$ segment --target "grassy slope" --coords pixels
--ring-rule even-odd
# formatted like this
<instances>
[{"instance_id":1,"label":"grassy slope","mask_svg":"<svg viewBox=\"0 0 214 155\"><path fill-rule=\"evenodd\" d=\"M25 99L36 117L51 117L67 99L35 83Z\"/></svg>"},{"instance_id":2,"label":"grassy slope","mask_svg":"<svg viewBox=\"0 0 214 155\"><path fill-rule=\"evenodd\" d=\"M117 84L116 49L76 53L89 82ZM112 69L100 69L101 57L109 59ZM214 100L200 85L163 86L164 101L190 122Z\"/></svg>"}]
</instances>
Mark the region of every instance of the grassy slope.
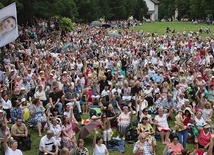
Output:
<instances>
[{"instance_id":1,"label":"grassy slope","mask_svg":"<svg viewBox=\"0 0 214 155\"><path fill-rule=\"evenodd\" d=\"M202 25L200 24L196 25L190 22L157 22L155 23L147 23L142 25L135 28L136 31L143 30L147 32L153 33L157 33L160 35L164 33L165 33L166 27L169 26L171 30L175 29L177 33L178 32L183 32L184 28L187 32L191 31L189 30L198 31L198 28L201 27L204 29L208 26L204 24ZM30 135L31 133L32 145L32 149L29 151L24 152L24 155L37 155L38 153L38 149L40 138L39 136L38 138L38 134L36 129L29 129ZM86 145L86 147L90 150L90 154L92 154L92 145L93 133L92 133L85 139ZM156 151L157 149L157 155L162 155L162 153L164 149L164 145L161 144L159 139L158 141L157 139L157 146ZM132 153L133 145L129 144L126 144L125 148L126 150L125 154L128 155L128 154L131 155ZM192 150L193 149L193 145L192 144L188 144L187 147L188 148ZM116 151L112 152L109 153L112 155L116 155L119 153ZM210 26L211 30L211 32L214 32L214 25ZM170 126L172 127L174 126L173 121L174 120L170 121ZM203 32L202 38L205 38L206 36L205 32L204 34ZM83 118L87 118L86 114L85 116L84 114ZM43 135L45 134L44 132Z\"/></svg>"},{"instance_id":2,"label":"grassy slope","mask_svg":"<svg viewBox=\"0 0 214 155\"><path fill-rule=\"evenodd\" d=\"M154 33L158 33L160 35L164 34L167 26L170 27L171 30L175 29L176 32L180 32L181 34L185 29L188 34L190 31L191 30L195 32L197 32L200 26L204 31L207 26L206 24L198 24L196 25L190 22L156 22L154 23L146 23L140 26L138 26L134 29L137 31L143 30L147 32ZM211 31L211 35L213 36L214 30L214 25L211 25L210 27ZM202 34L202 38L204 38L208 35L204 33Z\"/></svg>"}]
</instances>

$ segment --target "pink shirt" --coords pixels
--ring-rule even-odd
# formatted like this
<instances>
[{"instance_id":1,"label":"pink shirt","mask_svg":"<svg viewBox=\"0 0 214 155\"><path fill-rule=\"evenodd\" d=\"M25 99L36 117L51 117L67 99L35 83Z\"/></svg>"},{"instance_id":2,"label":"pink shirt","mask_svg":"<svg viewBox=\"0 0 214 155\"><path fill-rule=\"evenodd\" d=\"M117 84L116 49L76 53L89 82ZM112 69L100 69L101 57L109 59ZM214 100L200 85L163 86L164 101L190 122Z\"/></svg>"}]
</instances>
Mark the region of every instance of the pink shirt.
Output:
<instances>
[{"instance_id":1,"label":"pink shirt","mask_svg":"<svg viewBox=\"0 0 214 155\"><path fill-rule=\"evenodd\" d=\"M169 149L173 150L174 154L175 155L181 155L182 153L180 152L184 149L183 146L179 143L178 142L175 146L173 143L170 143L168 147Z\"/></svg>"},{"instance_id":2,"label":"pink shirt","mask_svg":"<svg viewBox=\"0 0 214 155\"><path fill-rule=\"evenodd\" d=\"M125 113L121 113L119 117L120 123L121 124L125 124L125 125L130 123L130 112L126 114Z\"/></svg>"}]
</instances>

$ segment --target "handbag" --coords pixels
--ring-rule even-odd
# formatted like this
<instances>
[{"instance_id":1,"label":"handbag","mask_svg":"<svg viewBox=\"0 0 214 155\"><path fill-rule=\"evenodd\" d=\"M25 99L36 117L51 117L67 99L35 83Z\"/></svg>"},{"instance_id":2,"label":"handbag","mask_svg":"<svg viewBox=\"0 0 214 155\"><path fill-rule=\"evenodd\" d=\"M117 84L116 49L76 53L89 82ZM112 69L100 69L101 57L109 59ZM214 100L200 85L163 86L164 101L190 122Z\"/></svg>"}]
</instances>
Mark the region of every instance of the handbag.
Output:
<instances>
[{"instance_id":1,"label":"handbag","mask_svg":"<svg viewBox=\"0 0 214 155\"><path fill-rule=\"evenodd\" d=\"M77 123L72 123L72 130L76 133L78 133L80 130Z\"/></svg>"}]
</instances>

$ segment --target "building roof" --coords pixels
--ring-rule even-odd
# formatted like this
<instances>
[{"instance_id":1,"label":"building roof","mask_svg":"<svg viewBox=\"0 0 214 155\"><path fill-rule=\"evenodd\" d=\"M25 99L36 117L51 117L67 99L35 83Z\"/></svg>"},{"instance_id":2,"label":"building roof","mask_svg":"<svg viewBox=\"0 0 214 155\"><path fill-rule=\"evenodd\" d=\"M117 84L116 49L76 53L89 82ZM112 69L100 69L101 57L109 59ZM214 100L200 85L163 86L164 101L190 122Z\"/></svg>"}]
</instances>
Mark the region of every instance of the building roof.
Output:
<instances>
[{"instance_id":1,"label":"building roof","mask_svg":"<svg viewBox=\"0 0 214 155\"><path fill-rule=\"evenodd\" d=\"M150 0L154 3L157 4L161 3L157 0Z\"/></svg>"}]
</instances>

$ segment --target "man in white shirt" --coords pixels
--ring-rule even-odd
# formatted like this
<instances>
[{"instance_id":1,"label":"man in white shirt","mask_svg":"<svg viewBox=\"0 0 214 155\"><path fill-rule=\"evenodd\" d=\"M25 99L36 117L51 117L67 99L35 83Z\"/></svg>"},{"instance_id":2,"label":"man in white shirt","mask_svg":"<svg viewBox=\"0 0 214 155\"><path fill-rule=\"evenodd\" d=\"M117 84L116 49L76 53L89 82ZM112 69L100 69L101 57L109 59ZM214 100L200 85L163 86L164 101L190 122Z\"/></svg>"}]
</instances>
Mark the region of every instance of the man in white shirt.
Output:
<instances>
[{"instance_id":1,"label":"man in white shirt","mask_svg":"<svg viewBox=\"0 0 214 155\"><path fill-rule=\"evenodd\" d=\"M39 148L39 155L47 154L54 155L58 155L58 147L56 139L54 138L54 134L53 130L48 130L46 135L41 138Z\"/></svg>"}]
</instances>

